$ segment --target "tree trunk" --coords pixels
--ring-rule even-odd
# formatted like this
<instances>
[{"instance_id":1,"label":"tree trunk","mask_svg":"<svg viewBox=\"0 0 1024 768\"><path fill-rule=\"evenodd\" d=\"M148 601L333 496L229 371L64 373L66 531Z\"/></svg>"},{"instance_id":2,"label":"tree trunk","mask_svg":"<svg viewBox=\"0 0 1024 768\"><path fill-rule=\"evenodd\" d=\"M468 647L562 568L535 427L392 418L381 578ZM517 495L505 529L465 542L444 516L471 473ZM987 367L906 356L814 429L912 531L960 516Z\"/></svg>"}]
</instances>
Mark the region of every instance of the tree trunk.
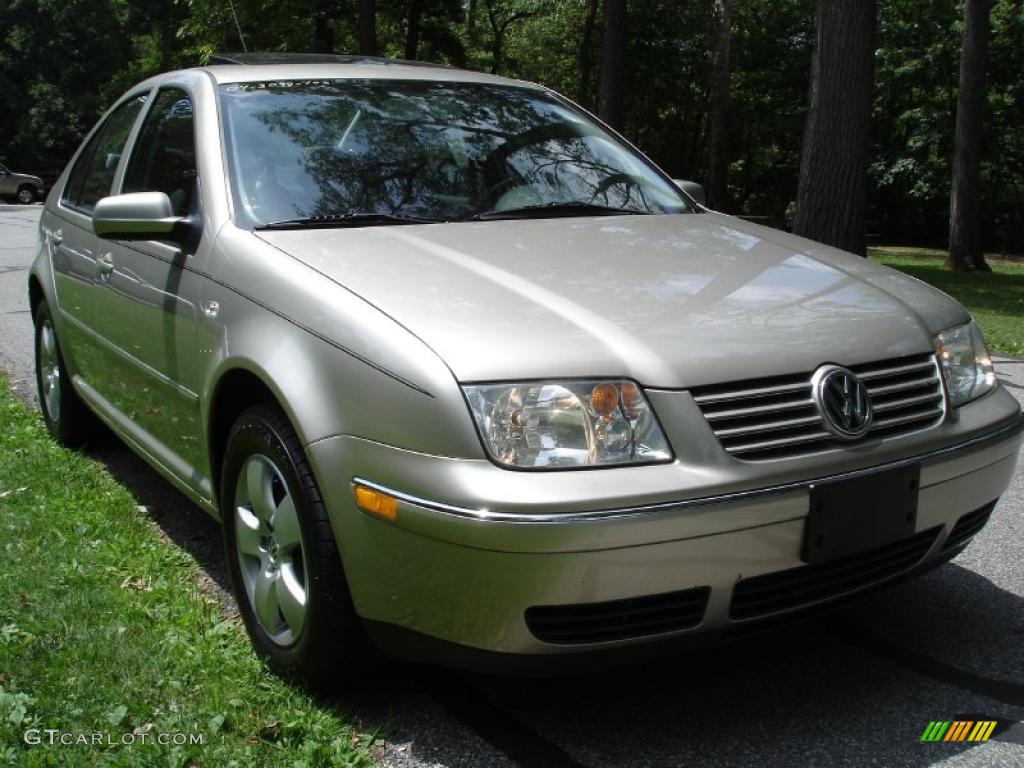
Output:
<instances>
[{"instance_id":1,"label":"tree trunk","mask_svg":"<svg viewBox=\"0 0 1024 768\"><path fill-rule=\"evenodd\" d=\"M378 52L376 34L376 0L359 0L358 9L359 53L363 55L376 56Z\"/></svg>"},{"instance_id":2,"label":"tree trunk","mask_svg":"<svg viewBox=\"0 0 1024 768\"><path fill-rule=\"evenodd\" d=\"M315 4L314 23L314 51L318 53L334 53L334 38L332 20L327 11L322 7L323 3L319 2Z\"/></svg>"},{"instance_id":3,"label":"tree trunk","mask_svg":"<svg viewBox=\"0 0 1024 768\"><path fill-rule=\"evenodd\" d=\"M709 171L707 191L709 207L718 210L724 210L728 207L727 194L727 156L726 147L728 131L728 111L730 67L731 21L731 0L714 0L714 15L715 25L713 58L709 92L710 96L709 147Z\"/></svg>"},{"instance_id":4,"label":"tree trunk","mask_svg":"<svg viewBox=\"0 0 1024 768\"><path fill-rule=\"evenodd\" d=\"M953 176L950 209L950 231L949 252L945 266L954 270L990 270L984 259L981 226L981 145L983 137L983 120L986 95L986 76L991 0L966 0L964 8L964 21L953 164Z\"/></svg>"},{"instance_id":5,"label":"tree trunk","mask_svg":"<svg viewBox=\"0 0 1024 768\"><path fill-rule=\"evenodd\" d=\"M626 0L603 0L602 56L600 78L599 115L602 120L615 129L621 130L623 122L624 86L624 65L627 21Z\"/></svg>"},{"instance_id":6,"label":"tree trunk","mask_svg":"<svg viewBox=\"0 0 1024 768\"><path fill-rule=\"evenodd\" d=\"M809 105L802 153L797 200L798 209L794 225L794 233L861 255L866 255L864 224L874 71L875 0L817 0L817 33L812 63Z\"/></svg>"},{"instance_id":7,"label":"tree trunk","mask_svg":"<svg viewBox=\"0 0 1024 768\"><path fill-rule=\"evenodd\" d=\"M598 0L587 0L587 4L579 55L579 100L581 104L589 109L593 108L592 88L593 48L593 36L596 24L598 5Z\"/></svg>"},{"instance_id":8,"label":"tree trunk","mask_svg":"<svg viewBox=\"0 0 1024 768\"><path fill-rule=\"evenodd\" d=\"M420 24L423 8L424 0L410 0L404 58L408 60L416 60L420 34Z\"/></svg>"},{"instance_id":9,"label":"tree trunk","mask_svg":"<svg viewBox=\"0 0 1024 768\"><path fill-rule=\"evenodd\" d=\"M476 28L476 16L478 4L478 0L469 0L467 7L467 32L470 43L475 42Z\"/></svg>"}]
</instances>

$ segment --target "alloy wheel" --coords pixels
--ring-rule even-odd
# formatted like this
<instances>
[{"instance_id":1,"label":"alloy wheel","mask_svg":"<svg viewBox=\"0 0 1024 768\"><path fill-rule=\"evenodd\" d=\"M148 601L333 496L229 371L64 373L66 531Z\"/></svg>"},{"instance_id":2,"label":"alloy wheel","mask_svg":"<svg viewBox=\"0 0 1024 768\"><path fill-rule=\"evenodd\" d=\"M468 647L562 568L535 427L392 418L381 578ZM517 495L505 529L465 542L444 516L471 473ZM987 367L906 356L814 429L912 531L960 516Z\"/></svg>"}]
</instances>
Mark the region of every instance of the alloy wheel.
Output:
<instances>
[{"instance_id":1,"label":"alloy wheel","mask_svg":"<svg viewBox=\"0 0 1024 768\"><path fill-rule=\"evenodd\" d=\"M258 454L248 457L239 474L234 496L234 518L236 547L240 571L246 594L257 620L270 639L278 645L291 645L298 639L306 622L308 605L305 566L299 525L295 502L279 469L269 457Z\"/></svg>"}]
</instances>

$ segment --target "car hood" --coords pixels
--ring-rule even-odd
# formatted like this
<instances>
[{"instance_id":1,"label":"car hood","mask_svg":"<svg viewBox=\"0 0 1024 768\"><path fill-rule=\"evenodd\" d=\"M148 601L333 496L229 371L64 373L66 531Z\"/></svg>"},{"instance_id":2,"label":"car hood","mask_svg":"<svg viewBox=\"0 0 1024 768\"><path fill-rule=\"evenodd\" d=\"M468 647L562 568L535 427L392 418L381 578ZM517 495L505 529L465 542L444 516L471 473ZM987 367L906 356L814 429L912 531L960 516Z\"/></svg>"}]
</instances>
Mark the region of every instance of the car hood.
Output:
<instances>
[{"instance_id":1,"label":"car hood","mask_svg":"<svg viewBox=\"0 0 1024 768\"><path fill-rule=\"evenodd\" d=\"M731 217L709 213L500 221L372 228L262 231L257 236L375 305L430 346L462 382L586 376L623 376L652 387L677 388L747 378L808 371L825 362L851 365L931 350L933 333L968 319L962 307L947 296L901 274L846 253Z\"/></svg>"}]
</instances>

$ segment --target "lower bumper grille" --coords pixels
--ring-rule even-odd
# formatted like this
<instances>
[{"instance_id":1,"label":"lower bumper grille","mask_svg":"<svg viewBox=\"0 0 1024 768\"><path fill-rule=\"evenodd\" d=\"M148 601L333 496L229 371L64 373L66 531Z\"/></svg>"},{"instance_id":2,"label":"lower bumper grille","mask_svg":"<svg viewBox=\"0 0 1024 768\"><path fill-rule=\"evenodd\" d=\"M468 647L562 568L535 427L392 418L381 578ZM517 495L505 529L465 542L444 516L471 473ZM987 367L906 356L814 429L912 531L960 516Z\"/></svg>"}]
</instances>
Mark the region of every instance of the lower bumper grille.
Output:
<instances>
[{"instance_id":1,"label":"lower bumper grille","mask_svg":"<svg viewBox=\"0 0 1024 768\"><path fill-rule=\"evenodd\" d=\"M695 627L702 622L710 591L708 586L669 593L594 603L553 606L532 606L525 611L525 618L528 628L540 641L556 644L581 644L626 639L665 633Z\"/></svg>"},{"instance_id":2,"label":"lower bumper grille","mask_svg":"<svg viewBox=\"0 0 1024 768\"><path fill-rule=\"evenodd\" d=\"M933 528L903 540L827 563L809 565L741 580L735 585L730 610L730 619L749 619L777 612L798 608L815 602L840 596L844 594L896 576L911 569L921 561L934 543L940 529Z\"/></svg>"},{"instance_id":3,"label":"lower bumper grille","mask_svg":"<svg viewBox=\"0 0 1024 768\"><path fill-rule=\"evenodd\" d=\"M996 502L992 502L987 505L963 516L957 521L942 547L943 552L950 551L966 543L983 529L990 517Z\"/></svg>"}]
</instances>

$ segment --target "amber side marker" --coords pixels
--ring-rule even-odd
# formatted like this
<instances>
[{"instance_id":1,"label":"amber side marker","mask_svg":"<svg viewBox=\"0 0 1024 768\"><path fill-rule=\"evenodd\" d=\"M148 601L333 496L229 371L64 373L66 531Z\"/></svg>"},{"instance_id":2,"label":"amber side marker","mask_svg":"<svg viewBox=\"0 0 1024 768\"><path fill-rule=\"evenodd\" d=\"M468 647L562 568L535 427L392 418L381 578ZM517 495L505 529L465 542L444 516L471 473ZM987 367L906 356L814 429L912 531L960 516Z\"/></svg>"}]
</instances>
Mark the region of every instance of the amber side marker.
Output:
<instances>
[{"instance_id":1,"label":"amber side marker","mask_svg":"<svg viewBox=\"0 0 1024 768\"><path fill-rule=\"evenodd\" d=\"M358 507L368 513L386 520L393 521L397 516L397 499L379 491L360 485L354 485L354 492L356 503Z\"/></svg>"}]
</instances>

